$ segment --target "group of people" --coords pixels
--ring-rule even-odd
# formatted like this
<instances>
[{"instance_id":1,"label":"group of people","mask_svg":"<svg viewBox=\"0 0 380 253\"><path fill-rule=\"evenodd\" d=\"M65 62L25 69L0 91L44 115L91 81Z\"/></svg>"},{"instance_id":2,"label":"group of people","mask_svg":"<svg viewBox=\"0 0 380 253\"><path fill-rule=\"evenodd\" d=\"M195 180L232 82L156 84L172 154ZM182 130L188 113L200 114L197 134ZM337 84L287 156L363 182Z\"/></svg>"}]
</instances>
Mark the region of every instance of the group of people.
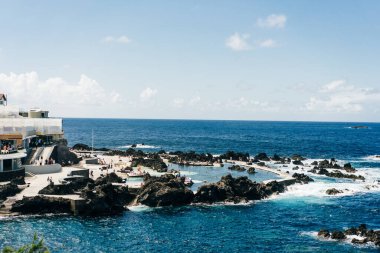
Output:
<instances>
[{"instance_id":1,"label":"group of people","mask_svg":"<svg viewBox=\"0 0 380 253\"><path fill-rule=\"evenodd\" d=\"M5 151L9 152L14 151L16 150L15 146L8 143L4 144L1 145L1 150L4 151Z\"/></svg>"},{"instance_id":2,"label":"group of people","mask_svg":"<svg viewBox=\"0 0 380 253\"><path fill-rule=\"evenodd\" d=\"M34 165L40 165L40 166L44 165L48 165L55 164L55 160L51 158L43 160L43 157L42 156L40 157L34 161Z\"/></svg>"},{"instance_id":3,"label":"group of people","mask_svg":"<svg viewBox=\"0 0 380 253\"><path fill-rule=\"evenodd\" d=\"M29 144L30 147L42 147L48 145L52 144L51 143L51 142L44 140L40 138L35 138L37 139L32 139Z\"/></svg>"},{"instance_id":4,"label":"group of people","mask_svg":"<svg viewBox=\"0 0 380 253\"><path fill-rule=\"evenodd\" d=\"M47 179L47 180L51 185L53 182L53 181L52 177L49 176Z\"/></svg>"}]
</instances>

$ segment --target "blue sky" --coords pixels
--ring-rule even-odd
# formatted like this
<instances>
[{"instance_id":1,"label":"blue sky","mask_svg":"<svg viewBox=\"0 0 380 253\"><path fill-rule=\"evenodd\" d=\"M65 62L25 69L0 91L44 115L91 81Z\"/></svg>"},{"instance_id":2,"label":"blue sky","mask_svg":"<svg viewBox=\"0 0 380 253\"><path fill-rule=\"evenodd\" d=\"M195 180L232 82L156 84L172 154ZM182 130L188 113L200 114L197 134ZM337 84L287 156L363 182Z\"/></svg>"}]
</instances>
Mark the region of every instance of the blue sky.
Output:
<instances>
[{"instance_id":1,"label":"blue sky","mask_svg":"<svg viewBox=\"0 0 380 253\"><path fill-rule=\"evenodd\" d=\"M0 90L9 94L10 102L24 107L37 106L49 109L54 116L75 117L223 119L266 120L380 121L380 52L379 48L380 32L380 3L376 1L289 1L168 1L60 1L0 1Z\"/></svg>"}]
</instances>

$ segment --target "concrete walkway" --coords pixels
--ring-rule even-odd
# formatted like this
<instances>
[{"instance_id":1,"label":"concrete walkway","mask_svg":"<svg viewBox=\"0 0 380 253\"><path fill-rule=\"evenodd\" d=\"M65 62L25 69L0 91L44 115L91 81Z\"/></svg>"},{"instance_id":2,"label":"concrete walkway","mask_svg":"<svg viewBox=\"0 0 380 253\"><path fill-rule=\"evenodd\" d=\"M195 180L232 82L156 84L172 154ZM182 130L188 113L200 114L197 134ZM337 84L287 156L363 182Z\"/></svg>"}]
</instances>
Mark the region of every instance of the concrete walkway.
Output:
<instances>
[{"instance_id":1,"label":"concrete walkway","mask_svg":"<svg viewBox=\"0 0 380 253\"><path fill-rule=\"evenodd\" d=\"M256 169L273 173L280 176L284 179L286 179L293 178L287 173L285 173L279 170L271 168L264 166L260 166L256 164L248 165L247 166L247 162L238 161L228 160L227 161L227 162L236 164L237 165L248 167L252 167Z\"/></svg>"}]
</instances>

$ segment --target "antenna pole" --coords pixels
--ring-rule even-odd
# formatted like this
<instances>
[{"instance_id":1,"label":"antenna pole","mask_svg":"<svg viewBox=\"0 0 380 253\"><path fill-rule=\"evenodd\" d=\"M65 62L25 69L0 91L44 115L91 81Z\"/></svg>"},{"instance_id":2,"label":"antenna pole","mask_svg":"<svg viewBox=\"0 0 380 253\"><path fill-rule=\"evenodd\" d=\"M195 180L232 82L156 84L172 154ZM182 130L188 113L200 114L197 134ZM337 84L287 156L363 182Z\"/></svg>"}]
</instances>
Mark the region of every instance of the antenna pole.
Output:
<instances>
[{"instance_id":1,"label":"antenna pole","mask_svg":"<svg viewBox=\"0 0 380 253\"><path fill-rule=\"evenodd\" d=\"M93 154L94 148L94 132L92 128L92 153L90 154Z\"/></svg>"}]
</instances>

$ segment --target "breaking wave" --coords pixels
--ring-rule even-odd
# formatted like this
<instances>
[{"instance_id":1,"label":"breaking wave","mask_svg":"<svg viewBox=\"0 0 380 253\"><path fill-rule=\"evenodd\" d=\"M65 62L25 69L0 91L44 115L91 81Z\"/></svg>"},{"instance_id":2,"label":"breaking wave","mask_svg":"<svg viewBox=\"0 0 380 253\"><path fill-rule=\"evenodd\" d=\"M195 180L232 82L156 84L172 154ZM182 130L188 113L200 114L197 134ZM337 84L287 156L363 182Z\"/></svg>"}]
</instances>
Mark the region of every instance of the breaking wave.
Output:
<instances>
[{"instance_id":1,"label":"breaking wave","mask_svg":"<svg viewBox=\"0 0 380 253\"><path fill-rule=\"evenodd\" d=\"M152 145L140 144L133 144L131 145L127 145L116 147L119 148L123 148L121 149L130 148L145 149L158 149L161 147Z\"/></svg>"}]
</instances>

